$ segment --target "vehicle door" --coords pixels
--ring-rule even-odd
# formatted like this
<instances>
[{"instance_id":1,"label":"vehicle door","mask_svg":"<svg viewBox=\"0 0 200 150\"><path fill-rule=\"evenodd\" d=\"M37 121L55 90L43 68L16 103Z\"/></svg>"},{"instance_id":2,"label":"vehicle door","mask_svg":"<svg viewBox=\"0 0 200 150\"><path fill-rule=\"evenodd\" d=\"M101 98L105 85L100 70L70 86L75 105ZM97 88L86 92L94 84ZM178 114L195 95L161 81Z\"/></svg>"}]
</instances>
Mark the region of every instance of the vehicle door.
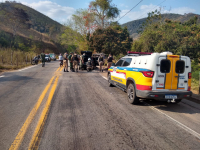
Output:
<instances>
[{"instance_id":1,"label":"vehicle door","mask_svg":"<svg viewBox=\"0 0 200 150\"><path fill-rule=\"evenodd\" d=\"M115 82L113 83L119 84L117 83L122 84L123 83L122 79L123 79L120 73L119 72L119 67L121 67L124 61L124 58L123 58L119 60L115 65L112 72L111 73L111 80Z\"/></svg>"},{"instance_id":2,"label":"vehicle door","mask_svg":"<svg viewBox=\"0 0 200 150\"><path fill-rule=\"evenodd\" d=\"M175 90L182 90L187 88L187 85L185 84L188 79L187 80L186 75L185 66L187 65L186 62L187 62L185 58L181 58L181 56L177 55L167 55L166 57L162 56L161 55L158 59L157 68L156 85L156 89L160 89Z\"/></svg>"},{"instance_id":3,"label":"vehicle door","mask_svg":"<svg viewBox=\"0 0 200 150\"><path fill-rule=\"evenodd\" d=\"M123 84L122 82L122 84L125 85L126 85L126 80L128 71L127 73L128 69L128 67L130 64L132 60L132 58L125 58L123 64L122 63L121 67L118 68L119 71L117 72L121 74Z\"/></svg>"}]
</instances>

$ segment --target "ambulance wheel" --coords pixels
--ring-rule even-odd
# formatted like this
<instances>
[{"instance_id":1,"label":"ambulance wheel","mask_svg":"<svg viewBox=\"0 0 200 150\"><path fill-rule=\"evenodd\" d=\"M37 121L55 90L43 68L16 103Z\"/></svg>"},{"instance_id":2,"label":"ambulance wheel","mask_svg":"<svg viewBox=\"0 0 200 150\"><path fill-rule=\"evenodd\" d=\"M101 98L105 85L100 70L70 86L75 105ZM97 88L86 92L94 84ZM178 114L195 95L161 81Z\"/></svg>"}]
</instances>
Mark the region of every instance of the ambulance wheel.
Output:
<instances>
[{"instance_id":1,"label":"ambulance wheel","mask_svg":"<svg viewBox=\"0 0 200 150\"><path fill-rule=\"evenodd\" d=\"M108 83L109 87L113 87L114 86L111 82L111 75L109 73L108 78Z\"/></svg>"},{"instance_id":2,"label":"ambulance wheel","mask_svg":"<svg viewBox=\"0 0 200 150\"><path fill-rule=\"evenodd\" d=\"M177 104L183 100L181 99L176 99L174 103Z\"/></svg>"},{"instance_id":3,"label":"ambulance wheel","mask_svg":"<svg viewBox=\"0 0 200 150\"><path fill-rule=\"evenodd\" d=\"M128 99L129 103L134 104L138 104L139 103L139 99L136 95L136 91L134 86L133 83L130 83L128 86L127 92L128 96Z\"/></svg>"}]
</instances>

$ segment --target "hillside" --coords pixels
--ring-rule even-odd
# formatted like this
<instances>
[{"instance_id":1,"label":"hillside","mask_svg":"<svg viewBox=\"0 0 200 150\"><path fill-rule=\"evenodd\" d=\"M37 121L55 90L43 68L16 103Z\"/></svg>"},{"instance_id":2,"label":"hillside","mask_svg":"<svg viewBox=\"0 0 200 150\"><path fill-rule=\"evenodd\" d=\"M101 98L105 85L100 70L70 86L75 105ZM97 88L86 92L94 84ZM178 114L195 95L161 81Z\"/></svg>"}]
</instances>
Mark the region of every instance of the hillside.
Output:
<instances>
[{"instance_id":1,"label":"hillside","mask_svg":"<svg viewBox=\"0 0 200 150\"><path fill-rule=\"evenodd\" d=\"M31 8L20 3L12 2L7 2L3 3L0 3L0 21L1 19L0 26L0 43L2 39L2 34L6 36L3 36L4 40L8 41L11 37L16 37L27 46L31 46L29 41L36 44L36 47L39 41L41 46L37 48L47 48L51 50L58 51L60 47L57 39L59 35L62 31L64 27L64 26L46 16L39 12Z\"/></svg>"},{"instance_id":2,"label":"hillside","mask_svg":"<svg viewBox=\"0 0 200 150\"><path fill-rule=\"evenodd\" d=\"M127 27L131 37L134 38L136 38L138 35L138 31L141 25L145 22L147 18L143 18L141 19L140 19L132 21L126 23L121 25L123 27L127 26L125 27ZM199 16L197 17L200 18L200 16L200 15L190 13L188 14L182 15L178 14L174 14L170 13L171 14L162 14L162 20L169 19L176 21L184 22L189 20L190 18L195 16L195 15ZM200 19L199 20L198 18L198 23L200 23Z\"/></svg>"}]
</instances>

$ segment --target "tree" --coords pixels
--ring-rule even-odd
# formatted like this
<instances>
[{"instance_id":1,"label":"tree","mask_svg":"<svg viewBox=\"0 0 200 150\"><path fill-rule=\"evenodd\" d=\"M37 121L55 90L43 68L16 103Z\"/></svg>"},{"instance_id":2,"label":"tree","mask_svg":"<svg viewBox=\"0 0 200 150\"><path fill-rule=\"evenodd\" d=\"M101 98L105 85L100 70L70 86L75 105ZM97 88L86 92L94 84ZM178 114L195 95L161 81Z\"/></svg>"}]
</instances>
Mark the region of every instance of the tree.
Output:
<instances>
[{"instance_id":1,"label":"tree","mask_svg":"<svg viewBox=\"0 0 200 150\"><path fill-rule=\"evenodd\" d=\"M88 9L89 11L92 15L89 16L94 18L92 20L94 21L94 25L93 26L100 28L104 28L108 27L109 24L111 20L112 20L118 17L119 16L119 12L120 12L118 8L113 4L111 4L112 0L95 0L90 2L89 9ZM86 18L90 19L89 17Z\"/></svg>"},{"instance_id":2,"label":"tree","mask_svg":"<svg viewBox=\"0 0 200 150\"><path fill-rule=\"evenodd\" d=\"M115 26L111 26L105 29L99 28L96 30L88 41L89 42L89 46L91 49L96 51L100 53L102 52L106 54L108 54L110 53L114 55L119 55L120 53L124 54L131 49L131 46L132 40L129 36L129 34L126 27L125 28L121 28L121 26L117 25L113 25Z\"/></svg>"},{"instance_id":3,"label":"tree","mask_svg":"<svg viewBox=\"0 0 200 150\"><path fill-rule=\"evenodd\" d=\"M198 63L198 59L200 56L200 33L199 35L200 29L200 25L195 24L197 20L196 15L195 17L184 23L167 19L165 19L165 22L154 22L146 27L138 40L134 41L133 45L132 46L132 51L153 52L158 52L169 51L173 53L174 54L180 55L184 55L188 56L196 62Z\"/></svg>"}]
</instances>

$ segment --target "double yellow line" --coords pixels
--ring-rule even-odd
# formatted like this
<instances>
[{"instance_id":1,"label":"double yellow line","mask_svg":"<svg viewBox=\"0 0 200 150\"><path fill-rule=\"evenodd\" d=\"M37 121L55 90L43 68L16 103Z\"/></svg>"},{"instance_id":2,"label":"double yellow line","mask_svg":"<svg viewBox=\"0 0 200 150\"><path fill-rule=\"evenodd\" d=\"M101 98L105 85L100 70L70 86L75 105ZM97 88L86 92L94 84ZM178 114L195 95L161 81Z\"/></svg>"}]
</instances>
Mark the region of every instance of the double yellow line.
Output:
<instances>
[{"instance_id":1,"label":"double yellow line","mask_svg":"<svg viewBox=\"0 0 200 150\"><path fill-rule=\"evenodd\" d=\"M25 122L19 132L12 144L9 150L15 150L19 149L20 146L24 138L26 132L33 119L37 112L43 100L51 85L55 77L57 77L56 78L51 89L46 103L39 120L33 135L30 143L29 144L29 148L27 149L38 149L38 147L40 140L39 136L41 135L48 113L51 103L53 96L55 92L58 81L60 75L58 72L62 71L62 68L64 67L60 67L56 70L56 74L52 77L42 93L39 98L37 102L27 118Z\"/></svg>"}]
</instances>

